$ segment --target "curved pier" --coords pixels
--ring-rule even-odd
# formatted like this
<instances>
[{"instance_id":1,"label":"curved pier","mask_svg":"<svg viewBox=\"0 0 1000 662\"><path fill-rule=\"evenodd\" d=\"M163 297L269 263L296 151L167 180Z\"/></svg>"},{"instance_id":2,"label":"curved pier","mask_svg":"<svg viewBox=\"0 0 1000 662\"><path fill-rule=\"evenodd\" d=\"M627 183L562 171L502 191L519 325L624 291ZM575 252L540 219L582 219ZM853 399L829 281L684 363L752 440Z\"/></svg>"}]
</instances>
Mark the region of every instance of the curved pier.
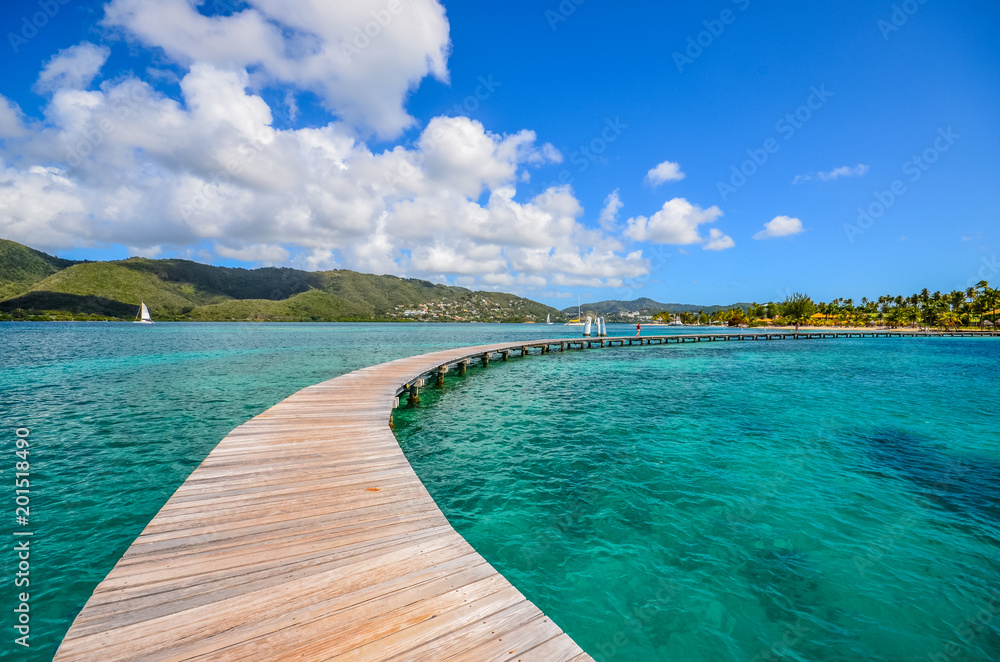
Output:
<instances>
[{"instance_id":1,"label":"curved pier","mask_svg":"<svg viewBox=\"0 0 1000 662\"><path fill-rule=\"evenodd\" d=\"M63 640L55 660L460 660L584 661L592 659L493 568L450 526L408 463L390 429L391 414L401 397L417 398L426 379L442 380L445 372L514 355L613 345L854 337L909 337L907 332L801 332L577 338L513 342L440 351L372 366L301 390L229 433L176 491L95 590ZM947 335L998 335L961 332Z\"/></svg>"}]
</instances>

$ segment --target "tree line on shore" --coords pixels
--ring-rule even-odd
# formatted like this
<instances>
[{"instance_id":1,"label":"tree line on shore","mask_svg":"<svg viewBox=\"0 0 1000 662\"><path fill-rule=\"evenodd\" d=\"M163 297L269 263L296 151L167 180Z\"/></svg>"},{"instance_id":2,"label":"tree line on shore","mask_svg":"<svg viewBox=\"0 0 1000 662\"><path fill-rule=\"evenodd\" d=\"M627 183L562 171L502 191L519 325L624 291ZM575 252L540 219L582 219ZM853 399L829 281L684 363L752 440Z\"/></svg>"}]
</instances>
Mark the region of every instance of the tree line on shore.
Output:
<instances>
[{"instance_id":1,"label":"tree line on shore","mask_svg":"<svg viewBox=\"0 0 1000 662\"><path fill-rule=\"evenodd\" d=\"M917 326L950 328L967 327L992 327L996 325L1000 304L1000 291L984 280L971 287L946 293L938 291L932 293L927 289L909 296L885 295L873 300L863 296L858 304L851 298L837 298L827 302L815 302L807 295L800 293L791 294L780 302L754 303L744 308L740 307L708 313L700 312L686 312L675 315L685 324L706 324L719 323L730 326L757 326L798 324L856 326L873 325L895 327ZM656 321L670 321L676 317L671 311L654 315Z\"/></svg>"}]
</instances>

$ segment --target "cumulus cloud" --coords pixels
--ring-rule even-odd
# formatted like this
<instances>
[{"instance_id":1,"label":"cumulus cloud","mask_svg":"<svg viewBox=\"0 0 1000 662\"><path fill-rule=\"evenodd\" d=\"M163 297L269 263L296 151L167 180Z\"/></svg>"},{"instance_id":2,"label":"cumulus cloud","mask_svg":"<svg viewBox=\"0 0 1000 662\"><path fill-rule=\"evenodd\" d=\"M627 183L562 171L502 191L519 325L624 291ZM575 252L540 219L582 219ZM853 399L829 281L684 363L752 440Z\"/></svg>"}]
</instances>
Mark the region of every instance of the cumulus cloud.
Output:
<instances>
[{"instance_id":1,"label":"cumulus cloud","mask_svg":"<svg viewBox=\"0 0 1000 662\"><path fill-rule=\"evenodd\" d=\"M448 22L437 0L330 2L323 0L249 0L228 16L203 16L194 0L111 0L105 8L104 24L181 65L180 77L161 90L131 75L119 75L90 90L108 56L108 48L84 43L57 54L40 74L36 88L48 95L40 118L27 118L17 105L0 95L0 236L48 250L112 244L146 255L176 254L314 269L344 268L421 277L482 287L552 288L576 284L617 287L650 271L642 250L628 250L607 228L584 222L582 206L570 186L552 186L528 200L518 198L517 186L530 178L530 169L563 160L559 151L527 129L501 135L466 117L435 117L408 143L373 150L366 141L370 134L387 140L414 124L403 106L407 95L426 75L447 80ZM319 127L276 129L271 108L258 92L265 86L281 90L275 111L295 122L300 92L314 92L330 111L330 122ZM616 192L607 198L600 224L613 224L621 204ZM663 235L658 221L651 221L650 235ZM167 78L147 72L157 84Z\"/></svg>"},{"instance_id":2,"label":"cumulus cloud","mask_svg":"<svg viewBox=\"0 0 1000 662\"><path fill-rule=\"evenodd\" d=\"M734 247L735 243L733 239L716 228L711 228L709 232L709 238L703 247L703 250L720 251Z\"/></svg>"},{"instance_id":3,"label":"cumulus cloud","mask_svg":"<svg viewBox=\"0 0 1000 662\"><path fill-rule=\"evenodd\" d=\"M8 138L19 138L28 135L28 132L24 125L24 115L20 108L13 102L1 96L0 97L0 137Z\"/></svg>"},{"instance_id":4,"label":"cumulus cloud","mask_svg":"<svg viewBox=\"0 0 1000 662\"><path fill-rule=\"evenodd\" d=\"M161 48L168 57L185 66L199 62L223 69L249 69L255 72L254 85L287 84L316 93L328 109L354 129L370 130L382 138L392 138L415 123L403 107L406 95L427 75L448 81L447 58L450 51L449 26L443 6L436 0L407 0L389 4L381 0L355 0L351 2L330 2L326 0L247 0L245 8L228 16L206 16L198 12L194 0L113 0L106 6L103 25L121 30L144 45Z\"/></svg>"},{"instance_id":5,"label":"cumulus cloud","mask_svg":"<svg viewBox=\"0 0 1000 662\"><path fill-rule=\"evenodd\" d=\"M245 262L260 263L266 265L276 265L285 263L289 260L290 254L288 250L278 245L249 244L235 248L231 248L223 244L216 244L213 249L215 255L225 258L229 258Z\"/></svg>"},{"instance_id":6,"label":"cumulus cloud","mask_svg":"<svg viewBox=\"0 0 1000 662\"><path fill-rule=\"evenodd\" d=\"M45 65L34 87L37 92L49 92L62 88L84 89L90 85L105 63L111 51L107 46L98 46L87 41L69 48L62 50Z\"/></svg>"},{"instance_id":7,"label":"cumulus cloud","mask_svg":"<svg viewBox=\"0 0 1000 662\"><path fill-rule=\"evenodd\" d=\"M558 152L537 142L533 131L496 135L469 118L434 117L412 145L373 151L339 120L317 128L276 130L268 104L249 90L249 73L196 62L180 82L181 101L168 97L135 78L123 78L98 90L56 89L46 107L44 122L25 122L15 105L0 96L0 236L43 248L62 249L111 243L127 246L136 253L155 254L208 243L219 257L266 264L287 264L311 269L341 267L446 280L466 277L479 286L511 281L517 287L540 288L572 282L612 285L649 272L641 251L626 252L619 241L581 223L583 208L568 186L552 187L527 202L516 198L519 171L553 160Z\"/></svg>"},{"instance_id":8,"label":"cumulus cloud","mask_svg":"<svg viewBox=\"0 0 1000 662\"><path fill-rule=\"evenodd\" d=\"M794 235L804 231L802 221L798 218L786 216L778 216L764 224L764 229L753 235L753 238L757 240L774 238Z\"/></svg>"},{"instance_id":9,"label":"cumulus cloud","mask_svg":"<svg viewBox=\"0 0 1000 662\"><path fill-rule=\"evenodd\" d=\"M607 230L612 230L616 229L617 214L623 205L619 197L619 190L617 188L605 198L603 207L598 220L601 227Z\"/></svg>"},{"instance_id":10,"label":"cumulus cloud","mask_svg":"<svg viewBox=\"0 0 1000 662\"><path fill-rule=\"evenodd\" d=\"M654 243L684 245L702 243L704 239L699 232L699 225L713 222L724 214L716 205L704 210L682 198L674 198L664 203L663 207L649 218L641 216L628 219L625 235L638 241L649 241Z\"/></svg>"},{"instance_id":11,"label":"cumulus cloud","mask_svg":"<svg viewBox=\"0 0 1000 662\"><path fill-rule=\"evenodd\" d=\"M668 181L678 181L683 179L687 176L680 170L680 166L677 162L664 161L648 171L644 181L654 187Z\"/></svg>"},{"instance_id":12,"label":"cumulus cloud","mask_svg":"<svg viewBox=\"0 0 1000 662\"><path fill-rule=\"evenodd\" d=\"M793 185L804 181L810 181L815 179L821 181L830 181L845 177L855 177L865 175L869 170L870 166L865 164L859 164L855 166L844 166L836 168L826 172L818 172L814 174L797 175L794 180Z\"/></svg>"},{"instance_id":13,"label":"cumulus cloud","mask_svg":"<svg viewBox=\"0 0 1000 662\"><path fill-rule=\"evenodd\" d=\"M484 188L494 189L514 180L518 164L525 163L541 165L554 156L550 144L539 149L534 146L536 137L533 131L524 130L514 135L502 137L488 133L480 122L464 117L439 117L431 120L419 140L418 144L424 156L424 167L433 184L446 184L469 198L477 198Z\"/></svg>"}]
</instances>

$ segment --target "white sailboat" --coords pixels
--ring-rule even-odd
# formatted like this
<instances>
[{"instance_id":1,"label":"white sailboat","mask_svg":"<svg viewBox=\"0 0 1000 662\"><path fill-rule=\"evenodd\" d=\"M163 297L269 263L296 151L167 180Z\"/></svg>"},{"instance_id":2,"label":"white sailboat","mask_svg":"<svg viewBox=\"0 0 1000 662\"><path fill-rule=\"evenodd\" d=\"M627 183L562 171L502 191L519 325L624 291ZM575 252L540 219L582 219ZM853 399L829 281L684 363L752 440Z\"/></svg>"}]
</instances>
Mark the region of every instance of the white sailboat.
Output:
<instances>
[{"instance_id":1,"label":"white sailboat","mask_svg":"<svg viewBox=\"0 0 1000 662\"><path fill-rule=\"evenodd\" d=\"M152 324L154 323L151 319L149 311L147 307L144 302L141 302L140 309L133 323L140 324Z\"/></svg>"},{"instance_id":2,"label":"white sailboat","mask_svg":"<svg viewBox=\"0 0 1000 662\"><path fill-rule=\"evenodd\" d=\"M551 321L551 315L549 314L547 314L546 324L548 325L552 325L553 324Z\"/></svg>"}]
</instances>

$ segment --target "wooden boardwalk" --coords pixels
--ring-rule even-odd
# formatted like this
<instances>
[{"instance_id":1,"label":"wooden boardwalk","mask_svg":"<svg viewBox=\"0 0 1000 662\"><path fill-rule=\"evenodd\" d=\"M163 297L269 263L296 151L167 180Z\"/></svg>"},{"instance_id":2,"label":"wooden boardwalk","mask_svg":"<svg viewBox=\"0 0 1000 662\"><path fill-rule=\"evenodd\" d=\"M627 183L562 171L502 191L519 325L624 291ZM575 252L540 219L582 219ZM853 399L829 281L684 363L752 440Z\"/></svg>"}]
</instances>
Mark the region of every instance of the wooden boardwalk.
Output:
<instances>
[{"instance_id":1,"label":"wooden boardwalk","mask_svg":"<svg viewBox=\"0 0 1000 662\"><path fill-rule=\"evenodd\" d=\"M387 423L400 397L417 397L426 379L443 379L443 373L515 355L611 345L855 337L908 337L914 333L870 332L823 334L801 332L682 335L561 339L497 344L442 351L380 364L302 390L229 433L160 510L89 599L62 642L55 660L401 660L498 660L583 661L591 658L481 557L448 523L404 457Z\"/></svg>"}]
</instances>

